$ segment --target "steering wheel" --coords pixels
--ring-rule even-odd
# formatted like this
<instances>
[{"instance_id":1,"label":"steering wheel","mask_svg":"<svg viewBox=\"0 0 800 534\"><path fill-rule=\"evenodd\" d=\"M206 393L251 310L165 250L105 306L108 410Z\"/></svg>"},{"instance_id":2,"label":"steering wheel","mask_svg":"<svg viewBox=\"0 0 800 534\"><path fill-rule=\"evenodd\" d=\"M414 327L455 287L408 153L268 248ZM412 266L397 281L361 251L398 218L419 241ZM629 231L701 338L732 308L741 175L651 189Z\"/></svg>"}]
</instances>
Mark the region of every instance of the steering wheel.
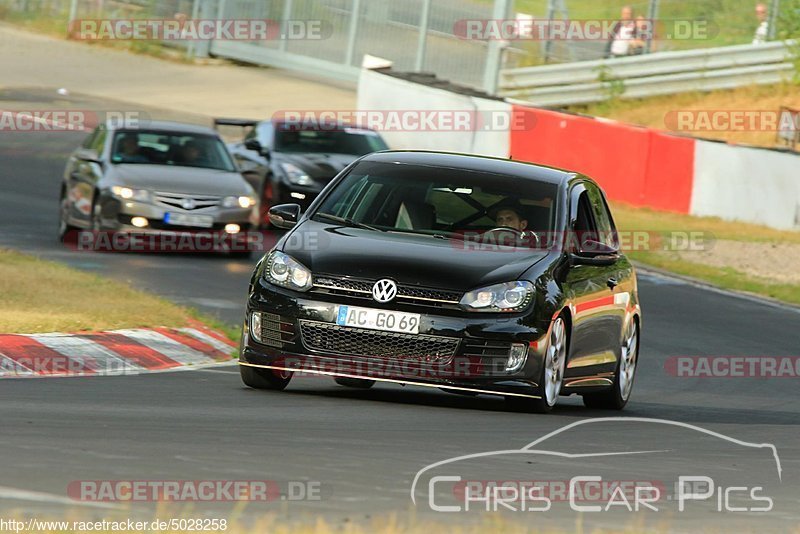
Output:
<instances>
[{"instance_id":1,"label":"steering wheel","mask_svg":"<svg viewBox=\"0 0 800 534\"><path fill-rule=\"evenodd\" d=\"M527 230L520 231L520 230L511 227L505 226L500 226L489 230L485 233L502 232L500 231L509 232L513 232L517 240L527 240L530 235L535 241L536 246L538 247L540 243L539 236L535 232Z\"/></svg>"},{"instance_id":2,"label":"steering wheel","mask_svg":"<svg viewBox=\"0 0 800 534\"><path fill-rule=\"evenodd\" d=\"M489 230L485 233L489 233L501 231L510 231L515 233L518 237L523 235L523 232L514 228L506 226L501 226Z\"/></svg>"}]
</instances>

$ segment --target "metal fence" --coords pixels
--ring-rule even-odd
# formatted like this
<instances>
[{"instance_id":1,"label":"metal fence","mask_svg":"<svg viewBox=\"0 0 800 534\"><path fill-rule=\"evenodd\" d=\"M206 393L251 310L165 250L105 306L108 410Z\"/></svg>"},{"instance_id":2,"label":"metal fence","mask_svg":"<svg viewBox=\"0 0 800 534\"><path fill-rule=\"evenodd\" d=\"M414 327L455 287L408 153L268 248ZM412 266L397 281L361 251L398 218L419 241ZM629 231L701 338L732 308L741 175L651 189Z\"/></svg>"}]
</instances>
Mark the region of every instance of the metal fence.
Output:
<instances>
[{"instance_id":1,"label":"metal fence","mask_svg":"<svg viewBox=\"0 0 800 534\"><path fill-rule=\"evenodd\" d=\"M800 6L796 0L553 0L514 0L511 17L530 16L536 19L566 19L578 21L595 20L619 20L623 7L629 7L633 18L641 17L657 22L654 39L647 45L647 53L727 46L751 43L760 22L755 9L756 5L762 2L765 6L769 41L779 38L782 17ZM512 42L508 52L515 56L517 65L508 66L530 66L542 64L602 59L607 53L608 41L565 40L561 41ZM709 32L707 36L683 38L677 37L667 30L671 24L679 21L708 23Z\"/></svg>"},{"instance_id":2,"label":"metal fence","mask_svg":"<svg viewBox=\"0 0 800 534\"><path fill-rule=\"evenodd\" d=\"M796 69L792 61L791 43L774 42L757 46L745 45L683 51L677 51L607 60L598 60L505 70L501 74L499 94L541 106L558 106L599 102L612 97L637 98L693 91L724 89L754 84L773 84L792 79Z\"/></svg>"},{"instance_id":3,"label":"metal fence","mask_svg":"<svg viewBox=\"0 0 800 534\"><path fill-rule=\"evenodd\" d=\"M180 13L194 19L265 19L279 23L290 21L323 21L327 31L324 39L277 39L250 41L173 42L168 44L187 47L194 56L207 54L277 67L299 70L345 80L356 80L363 56L367 54L390 60L397 70L435 72L440 78L478 88L483 87L486 79L494 82L499 68L500 48L496 43L461 39L454 34L454 21L465 19L490 19L498 13L496 3L507 13L511 0L170 0L0 0L0 8L20 14L57 17L69 20L88 18L100 19L131 18L173 18ZM496 60L490 61L492 49Z\"/></svg>"},{"instance_id":4,"label":"metal fence","mask_svg":"<svg viewBox=\"0 0 800 534\"><path fill-rule=\"evenodd\" d=\"M440 78L497 94L498 82L507 91L520 88L519 79L509 83L513 71L530 66L601 59L608 52L608 40L539 40L477 38L465 39L455 30L460 20L486 21L524 17L560 20L618 20L623 6L630 6L633 15L661 21L709 21L712 31L705 38L678 39L663 33L648 41L646 52L655 55L666 52L750 43L759 23L754 10L755 0L538 0L64 0L0 0L0 16L60 18L65 24L70 19L174 18L179 14L192 19L267 19L282 24L292 21L323 21L328 31L324 39L278 39L251 41L222 40L204 41L172 41L166 44L184 47L193 56L209 55L306 72L351 81L356 80L363 55L367 54L391 60L396 70L433 72ZM770 36L775 36L780 15L800 6L800 0L764 0L768 5Z\"/></svg>"}]
</instances>

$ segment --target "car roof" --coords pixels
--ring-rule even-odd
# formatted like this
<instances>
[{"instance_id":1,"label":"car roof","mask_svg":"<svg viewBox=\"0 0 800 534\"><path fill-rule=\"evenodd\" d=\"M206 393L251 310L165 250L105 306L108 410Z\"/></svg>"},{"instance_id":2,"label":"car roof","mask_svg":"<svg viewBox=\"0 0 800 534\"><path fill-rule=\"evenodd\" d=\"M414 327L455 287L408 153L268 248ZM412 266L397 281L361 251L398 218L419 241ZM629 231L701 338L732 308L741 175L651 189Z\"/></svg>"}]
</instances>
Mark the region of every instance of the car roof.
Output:
<instances>
[{"instance_id":1,"label":"car roof","mask_svg":"<svg viewBox=\"0 0 800 534\"><path fill-rule=\"evenodd\" d=\"M560 185L571 181L579 176L574 172L531 163L479 155L431 151L397 150L375 152L364 157L361 161L380 162L410 165L419 165L460 169L521 177Z\"/></svg>"},{"instance_id":2,"label":"car roof","mask_svg":"<svg viewBox=\"0 0 800 534\"><path fill-rule=\"evenodd\" d=\"M172 121L151 121L143 121L139 127L134 127L128 126L122 127L113 123L116 121L110 121L106 124L109 130L128 131L142 131L147 132L151 131L177 133L208 135L218 137L218 133L213 129L208 127Z\"/></svg>"}]
</instances>

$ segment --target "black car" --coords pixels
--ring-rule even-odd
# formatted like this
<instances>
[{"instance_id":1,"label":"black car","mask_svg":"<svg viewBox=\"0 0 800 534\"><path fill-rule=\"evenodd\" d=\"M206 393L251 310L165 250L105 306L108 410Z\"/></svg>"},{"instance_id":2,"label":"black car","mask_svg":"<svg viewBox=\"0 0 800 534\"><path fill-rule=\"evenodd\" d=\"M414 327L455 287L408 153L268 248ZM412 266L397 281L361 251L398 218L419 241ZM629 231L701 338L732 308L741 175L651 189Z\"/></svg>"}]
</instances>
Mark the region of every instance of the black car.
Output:
<instances>
[{"instance_id":1,"label":"black car","mask_svg":"<svg viewBox=\"0 0 800 534\"><path fill-rule=\"evenodd\" d=\"M215 127L234 126L248 130L242 140L228 145L230 151L240 168L259 195L261 208L261 224L269 227L268 207L283 203L296 203L307 209L323 188L343 169L359 157L372 152L385 150L389 147L376 131L367 128L338 124L330 128L322 128L318 125L304 125L287 122L279 119L268 120L226 119L214 119Z\"/></svg>"},{"instance_id":2,"label":"black car","mask_svg":"<svg viewBox=\"0 0 800 534\"><path fill-rule=\"evenodd\" d=\"M495 393L532 411L549 412L560 395L581 394L586 406L622 409L630 397L638 356L641 319L634 268L619 248L616 229L602 190L588 176L515 161L458 154L388 151L365 156L344 170L302 215L298 204L275 206L269 212L275 225L291 229L259 263L251 280L239 363L243 383L254 388L284 389L295 372L333 376L343 386L370 387L376 380L432 386L463 394Z\"/></svg>"}]
</instances>

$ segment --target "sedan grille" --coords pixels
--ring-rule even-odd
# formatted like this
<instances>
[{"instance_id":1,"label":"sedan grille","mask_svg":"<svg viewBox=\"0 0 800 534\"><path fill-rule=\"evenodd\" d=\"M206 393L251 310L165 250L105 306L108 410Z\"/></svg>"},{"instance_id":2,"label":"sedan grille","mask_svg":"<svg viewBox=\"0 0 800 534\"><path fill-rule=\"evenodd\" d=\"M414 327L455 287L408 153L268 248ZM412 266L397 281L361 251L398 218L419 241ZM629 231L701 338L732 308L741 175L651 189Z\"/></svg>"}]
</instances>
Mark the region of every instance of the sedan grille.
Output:
<instances>
[{"instance_id":1,"label":"sedan grille","mask_svg":"<svg viewBox=\"0 0 800 534\"><path fill-rule=\"evenodd\" d=\"M198 195L185 194L162 192L155 192L155 200L159 203L163 205L188 211L196 210L219 206L223 197L218 196Z\"/></svg>"},{"instance_id":2,"label":"sedan grille","mask_svg":"<svg viewBox=\"0 0 800 534\"><path fill-rule=\"evenodd\" d=\"M459 339L437 336L407 334L377 331L365 329L344 327L335 324L312 321L300 321L302 344L309 350L345 356L356 356L382 358L409 359L429 363L445 363L450 361L458 349Z\"/></svg>"},{"instance_id":3,"label":"sedan grille","mask_svg":"<svg viewBox=\"0 0 800 534\"><path fill-rule=\"evenodd\" d=\"M337 278L333 276L319 275L314 278L313 292L342 295L358 298L371 299L372 290L375 280L344 278ZM397 302L431 306L453 306L458 304L462 296L460 292L404 285L398 285Z\"/></svg>"}]
</instances>

